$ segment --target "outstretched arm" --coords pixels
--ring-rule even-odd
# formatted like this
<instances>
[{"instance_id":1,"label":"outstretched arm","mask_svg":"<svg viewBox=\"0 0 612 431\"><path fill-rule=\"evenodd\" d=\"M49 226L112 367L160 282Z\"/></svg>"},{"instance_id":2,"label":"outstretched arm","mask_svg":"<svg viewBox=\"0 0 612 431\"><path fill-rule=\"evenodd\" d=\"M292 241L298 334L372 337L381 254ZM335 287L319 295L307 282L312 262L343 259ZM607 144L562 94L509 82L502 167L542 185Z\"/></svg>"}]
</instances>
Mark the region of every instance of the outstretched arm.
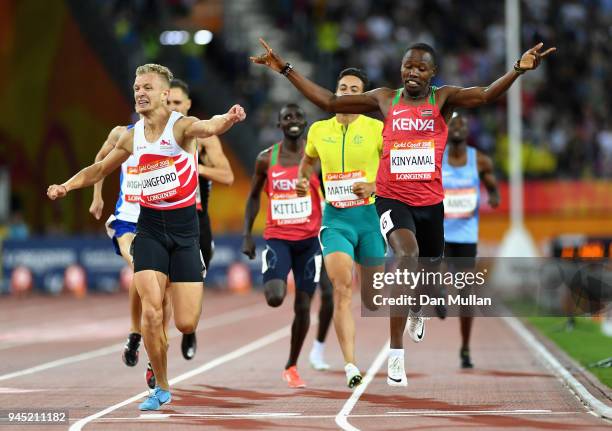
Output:
<instances>
[{"instance_id":1,"label":"outstretched arm","mask_svg":"<svg viewBox=\"0 0 612 431\"><path fill-rule=\"evenodd\" d=\"M266 51L263 55L249 57L253 63L264 65L276 72L283 73L296 88L307 98L318 107L328 112L335 113L356 113L354 114L366 113L379 110L379 100L381 89L374 90L357 95L336 96L335 94L311 81L292 68L286 67L287 63L260 37L260 42Z\"/></svg>"},{"instance_id":2,"label":"outstretched arm","mask_svg":"<svg viewBox=\"0 0 612 431\"><path fill-rule=\"evenodd\" d=\"M475 87L465 88L449 86L440 89L446 92L446 99L444 108L448 113L452 108L459 107L474 107L489 103L495 100L507 91L515 80L524 72L530 70L537 68L543 58L556 50L555 46L543 52L539 52L543 46L543 43L539 43L524 53L513 69L486 87Z\"/></svg>"},{"instance_id":3,"label":"outstretched arm","mask_svg":"<svg viewBox=\"0 0 612 431\"><path fill-rule=\"evenodd\" d=\"M494 208L499 207L500 199L496 178L494 172L493 163L490 158L479 151L477 154L477 162L479 175L484 184L489 196L489 205Z\"/></svg>"},{"instance_id":4,"label":"outstretched arm","mask_svg":"<svg viewBox=\"0 0 612 431\"><path fill-rule=\"evenodd\" d=\"M98 152L95 157L95 163L99 162L105 158L112 150L122 134L127 128L123 126L117 126L112 129L107 138ZM92 202L88 211L98 220L99 220L103 211L104 203L102 196L102 192L104 179L103 179L94 184Z\"/></svg>"},{"instance_id":5,"label":"outstretched arm","mask_svg":"<svg viewBox=\"0 0 612 431\"><path fill-rule=\"evenodd\" d=\"M268 161L268 151L263 151L257 158L255 166L255 171L251 183L251 187L247 201L245 212L244 220L243 237L242 252L251 259L255 259L255 244L252 237L252 227L260 208L260 200L261 192L267 179Z\"/></svg>"},{"instance_id":6,"label":"outstretched arm","mask_svg":"<svg viewBox=\"0 0 612 431\"><path fill-rule=\"evenodd\" d=\"M64 183L59 185L54 184L50 186L47 191L48 197L52 200L64 197L69 191L86 187L95 184L117 168L130 156L132 149L133 131L126 131L121 137L115 147L103 160L85 168Z\"/></svg>"},{"instance_id":7,"label":"outstretched arm","mask_svg":"<svg viewBox=\"0 0 612 431\"><path fill-rule=\"evenodd\" d=\"M200 175L210 180L218 182L222 184L229 185L233 184L234 176L231 166L223 151L221 142L217 136L211 136L211 137L197 141L205 150L204 164L198 164L199 175Z\"/></svg>"},{"instance_id":8,"label":"outstretched arm","mask_svg":"<svg viewBox=\"0 0 612 431\"><path fill-rule=\"evenodd\" d=\"M228 112L222 115L216 115L208 120L200 120L194 117L188 117L193 121L184 129L184 135L188 137L205 138L215 135L220 135L224 133L228 130L235 124L246 119L246 114L243 108L239 105L233 105Z\"/></svg>"}]
</instances>

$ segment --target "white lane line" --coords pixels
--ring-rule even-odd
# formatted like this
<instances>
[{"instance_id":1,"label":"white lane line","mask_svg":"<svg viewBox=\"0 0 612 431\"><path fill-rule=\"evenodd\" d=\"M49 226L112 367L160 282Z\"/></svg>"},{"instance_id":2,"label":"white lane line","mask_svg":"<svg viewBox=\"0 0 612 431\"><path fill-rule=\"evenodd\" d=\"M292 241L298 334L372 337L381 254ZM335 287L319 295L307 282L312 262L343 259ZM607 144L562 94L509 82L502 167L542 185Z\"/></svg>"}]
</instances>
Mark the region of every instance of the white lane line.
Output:
<instances>
[{"instance_id":1,"label":"white lane line","mask_svg":"<svg viewBox=\"0 0 612 431\"><path fill-rule=\"evenodd\" d=\"M266 336L262 337L231 352L216 358L188 372L182 374L174 378L169 381L170 385L174 385L192 377L207 371L273 343L289 335L290 331L291 325L286 325L280 329ZM111 406L103 410L79 420L69 428L69 431L79 431L88 423L120 408L136 401L149 394L148 390L140 393L126 400Z\"/></svg>"},{"instance_id":2,"label":"white lane line","mask_svg":"<svg viewBox=\"0 0 612 431\"><path fill-rule=\"evenodd\" d=\"M158 421L163 422L171 418L182 419L196 418L211 419L224 419L231 420L248 418L251 419L268 419L272 418L283 419L310 420L308 419L331 419L336 417L336 415L307 415L297 412L286 412L284 413L247 413L243 414L221 413L201 413L142 414L138 417L123 417L101 418L96 421L96 423L127 422L151 422ZM441 410L421 411L417 410L413 411L408 410L401 412L389 412L385 414L358 414L350 415L351 418L390 418L413 417L444 416L488 416L492 415L509 416L527 416L531 415L546 416L576 415L576 412L555 412L548 410L493 410L447 411Z\"/></svg>"},{"instance_id":3,"label":"white lane line","mask_svg":"<svg viewBox=\"0 0 612 431\"><path fill-rule=\"evenodd\" d=\"M541 361L559 377L563 380L568 387L594 412L600 416L608 419L612 419L612 407L608 406L596 398L551 354L541 342L537 340L533 334L515 317L503 317L504 320L536 355Z\"/></svg>"},{"instance_id":4,"label":"white lane line","mask_svg":"<svg viewBox=\"0 0 612 431\"><path fill-rule=\"evenodd\" d=\"M358 401L360 397L365 391L367 387L384 362L388 355L389 345L389 340L387 340L369 368L362 382L353 392L340 411L335 417L335 423L341 428L346 431L359 431L359 429L351 425L348 421L348 416Z\"/></svg>"},{"instance_id":5,"label":"white lane line","mask_svg":"<svg viewBox=\"0 0 612 431\"><path fill-rule=\"evenodd\" d=\"M119 352L123 350L125 344L113 344L113 345L87 352L59 359L21 370L2 375L0 375L0 381L8 380L14 378L36 373L66 365L88 360L113 353ZM246 318L251 318L260 315L265 314L270 311L265 308L258 309L250 305L240 309L229 312L213 317L207 319L203 317L202 325L198 330L206 330L217 327L236 322ZM181 333L175 329L170 332L170 339Z\"/></svg>"}]
</instances>

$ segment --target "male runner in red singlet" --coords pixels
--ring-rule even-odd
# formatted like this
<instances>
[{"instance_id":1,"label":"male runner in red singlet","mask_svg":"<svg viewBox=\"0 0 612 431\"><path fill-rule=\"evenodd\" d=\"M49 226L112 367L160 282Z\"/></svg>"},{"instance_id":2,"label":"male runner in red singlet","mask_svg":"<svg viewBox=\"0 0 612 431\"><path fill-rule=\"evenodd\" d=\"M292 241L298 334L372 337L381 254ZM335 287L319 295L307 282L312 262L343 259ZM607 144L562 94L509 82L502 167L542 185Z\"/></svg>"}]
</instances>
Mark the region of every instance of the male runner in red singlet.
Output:
<instances>
[{"instance_id":1,"label":"male runner in red singlet","mask_svg":"<svg viewBox=\"0 0 612 431\"><path fill-rule=\"evenodd\" d=\"M134 86L135 111L142 116L134 127L122 134L114 149L101 161L86 168L61 185L51 185L47 191L49 198L54 200L65 196L69 191L93 185L113 171L133 153L138 158L138 173L141 184L140 205L141 209L138 221L138 232L134 241L134 282L142 302L142 329L145 346L157 380L157 386L151 395L138 407L142 410L156 410L171 400L167 375L167 337L163 323L162 302L169 279L176 326L182 333L193 333L197 327L201 311L203 290L202 274L203 264L200 257L198 227L195 203L197 172L195 138L203 138L223 133L247 116L241 106L235 105L226 114L203 120L173 112L166 106L172 74L168 68L155 64L147 64L137 68Z\"/></svg>"},{"instance_id":2,"label":"male runner in red singlet","mask_svg":"<svg viewBox=\"0 0 612 431\"><path fill-rule=\"evenodd\" d=\"M376 205L382 232L397 257L415 259L420 256L436 260L443 256L444 242L443 222L444 218L441 164L447 137L447 123L456 107L475 107L492 102L504 93L521 74L538 66L542 58L555 51L554 47L540 53L543 44L539 43L524 53L511 70L486 87L470 87L444 86L438 89L430 84L437 71L436 53L430 45L419 43L410 46L402 60L400 71L403 87L398 89L379 88L357 95L337 95L305 78L260 39L266 53L250 58L254 63L264 65L284 75L299 91L316 105L327 112L356 114L378 111L385 117L383 136L383 151L376 182ZM388 365L388 382L406 382L402 333L398 330L391 332L390 354ZM419 306L410 310L409 334L416 343L424 337L424 323ZM399 316L391 318L405 321L405 317Z\"/></svg>"},{"instance_id":3,"label":"male runner in red singlet","mask_svg":"<svg viewBox=\"0 0 612 431\"><path fill-rule=\"evenodd\" d=\"M297 370L297 361L310 324L310 306L312 297L321 274L322 258L318 237L321 221L321 206L320 183L316 174L311 175L309 191L305 197L298 197L296 192L299 164L304 152L305 143L302 137L307 124L303 110L297 104L287 104L280 110L278 127L283 131L284 139L258 154L245 214L244 236L242 250L252 260L255 256L255 245L251 233L253 224L260 207L260 195L264 186L269 199L265 232L266 248L262 254L262 269L266 302L273 307L281 306L286 294L288 273L292 269L296 287L294 307L295 315L292 326L290 354L281 377L293 388L306 387ZM323 295L323 300L332 300L332 295ZM324 287L331 291L331 285L328 280ZM331 319L331 314L326 320L326 331ZM330 312L334 309L321 304Z\"/></svg>"}]
</instances>

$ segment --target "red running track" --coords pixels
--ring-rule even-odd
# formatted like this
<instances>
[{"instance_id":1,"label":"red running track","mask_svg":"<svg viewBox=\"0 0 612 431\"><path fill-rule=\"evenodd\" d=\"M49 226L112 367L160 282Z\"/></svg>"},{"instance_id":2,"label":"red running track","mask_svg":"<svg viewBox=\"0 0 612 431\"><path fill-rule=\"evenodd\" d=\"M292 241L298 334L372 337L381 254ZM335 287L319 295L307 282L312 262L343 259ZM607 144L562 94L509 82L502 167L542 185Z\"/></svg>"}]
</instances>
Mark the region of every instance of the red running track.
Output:
<instances>
[{"instance_id":1,"label":"red running track","mask_svg":"<svg viewBox=\"0 0 612 431\"><path fill-rule=\"evenodd\" d=\"M81 300L66 298L0 299L0 410L31 408L69 410L70 429L103 430L353 430L443 430L447 429L484 430L609 430L612 424L591 414L570 391L537 360L521 340L503 320L491 318L475 320L472 353L476 369L463 372L458 366L459 331L457 319L428 320L426 339L417 346L406 338L409 386L405 388L387 387L386 366L387 320L380 318L359 318L356 297L357 353L358 365L364 374L369 370L367 381L355 393L346 387L339 347L332 327L327 340L326 357L334 368L329 372L317 372L308 367L307 356L315 330L311 328L298 366L308 388L290 390L279 377L287 357L293 298L289 296L280 309L268 309L261 293L239 296L207 292L198 333L198 352L194 360L185 362L180 353L180 337L174 330L170 339L169 362L173 401L160 412L142 414L137 407L146 388L143 377L146 360L143 350L138 366L129 369L121 362L120 354L128 326L126 295L91 296ZM0 424L0 430L68 429L68 426L13 426ZM318 311L318 300L312 310Z\"/></svg>"}]
</instances>

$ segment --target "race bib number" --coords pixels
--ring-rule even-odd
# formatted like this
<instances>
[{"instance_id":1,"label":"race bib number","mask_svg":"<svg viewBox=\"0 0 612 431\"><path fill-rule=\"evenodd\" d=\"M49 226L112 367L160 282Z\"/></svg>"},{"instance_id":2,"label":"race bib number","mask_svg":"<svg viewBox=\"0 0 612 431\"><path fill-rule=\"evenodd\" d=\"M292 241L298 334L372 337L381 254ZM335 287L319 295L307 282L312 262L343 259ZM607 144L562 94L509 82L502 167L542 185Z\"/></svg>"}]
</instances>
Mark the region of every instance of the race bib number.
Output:
<instances>
[{"instance_id":1,"label":"race bib number","mask_svg":"<svg viewBox=\"0 0 612 431\"><path fill-rule=\"evenodd\" d=\"M445 218L469 218L473 216L477 209L477 203L478 197L476 188L465 188L461 189L445 189L444 206Z\"/></svg>"},{"instance_id":2,"label":"race bib number","mask_svg":"<svg viewBox=\"0 0 612 431\"><path fill-rule=\"evenodd\" d=\"M167 199L177 194L180 183L174 162L172 158L167 158L140 165L138 167L142 189L142 196L146 202L153 202Z\"/></svg>"},{"instance_id":3,"label":"race bib number","mask_svg":"<svg viewBox=\"0 0 612 431\"><path fill-rule=\"evenodd\" d=\"M285 195L281 194L275 194L270 198L271 212L271 219L280 225L287 224L298 224L307 222L312 212L312 201L311 196L298 197L294 194L289 194Z\"/></svg>"},{"instance_id":4,"label":"race bib number","mask_svg":"<svg viewBox=\"0 0 612 431\"><path fill-rule=\"evenodd\" d=\"M410 142L395 142L390 150L390 172L393 181L432 181L435 177L435 146L433 141L414 141Z\"/></svg>"},{"instance_id":5,"label":"race bib number","mask_svg":"<svg viewBox=\"0 0 612 431\"><path fill-rule=\"evenodd\" d=\"M355 183L362 182L367 182L364 171L351 171L353 172L339 173L326 173L324 183L325 185L326 199L332 206L339 208L344 208L365 205L369 202L369 198L362 199L352 192L352 188Z\"/></svg>"},{"instance_id":6,"label":"race bib number","mask_svg":"<svg viewBox=\"0 0 612 431\"><path fill-rule=\"evenodd\" d=\"M140 179L138 171L138 167L135 166L131 167L127 167L125 182L125 200L128 202L139 202L141 193L141 188Z\"/></svg>"}]
</instances>

